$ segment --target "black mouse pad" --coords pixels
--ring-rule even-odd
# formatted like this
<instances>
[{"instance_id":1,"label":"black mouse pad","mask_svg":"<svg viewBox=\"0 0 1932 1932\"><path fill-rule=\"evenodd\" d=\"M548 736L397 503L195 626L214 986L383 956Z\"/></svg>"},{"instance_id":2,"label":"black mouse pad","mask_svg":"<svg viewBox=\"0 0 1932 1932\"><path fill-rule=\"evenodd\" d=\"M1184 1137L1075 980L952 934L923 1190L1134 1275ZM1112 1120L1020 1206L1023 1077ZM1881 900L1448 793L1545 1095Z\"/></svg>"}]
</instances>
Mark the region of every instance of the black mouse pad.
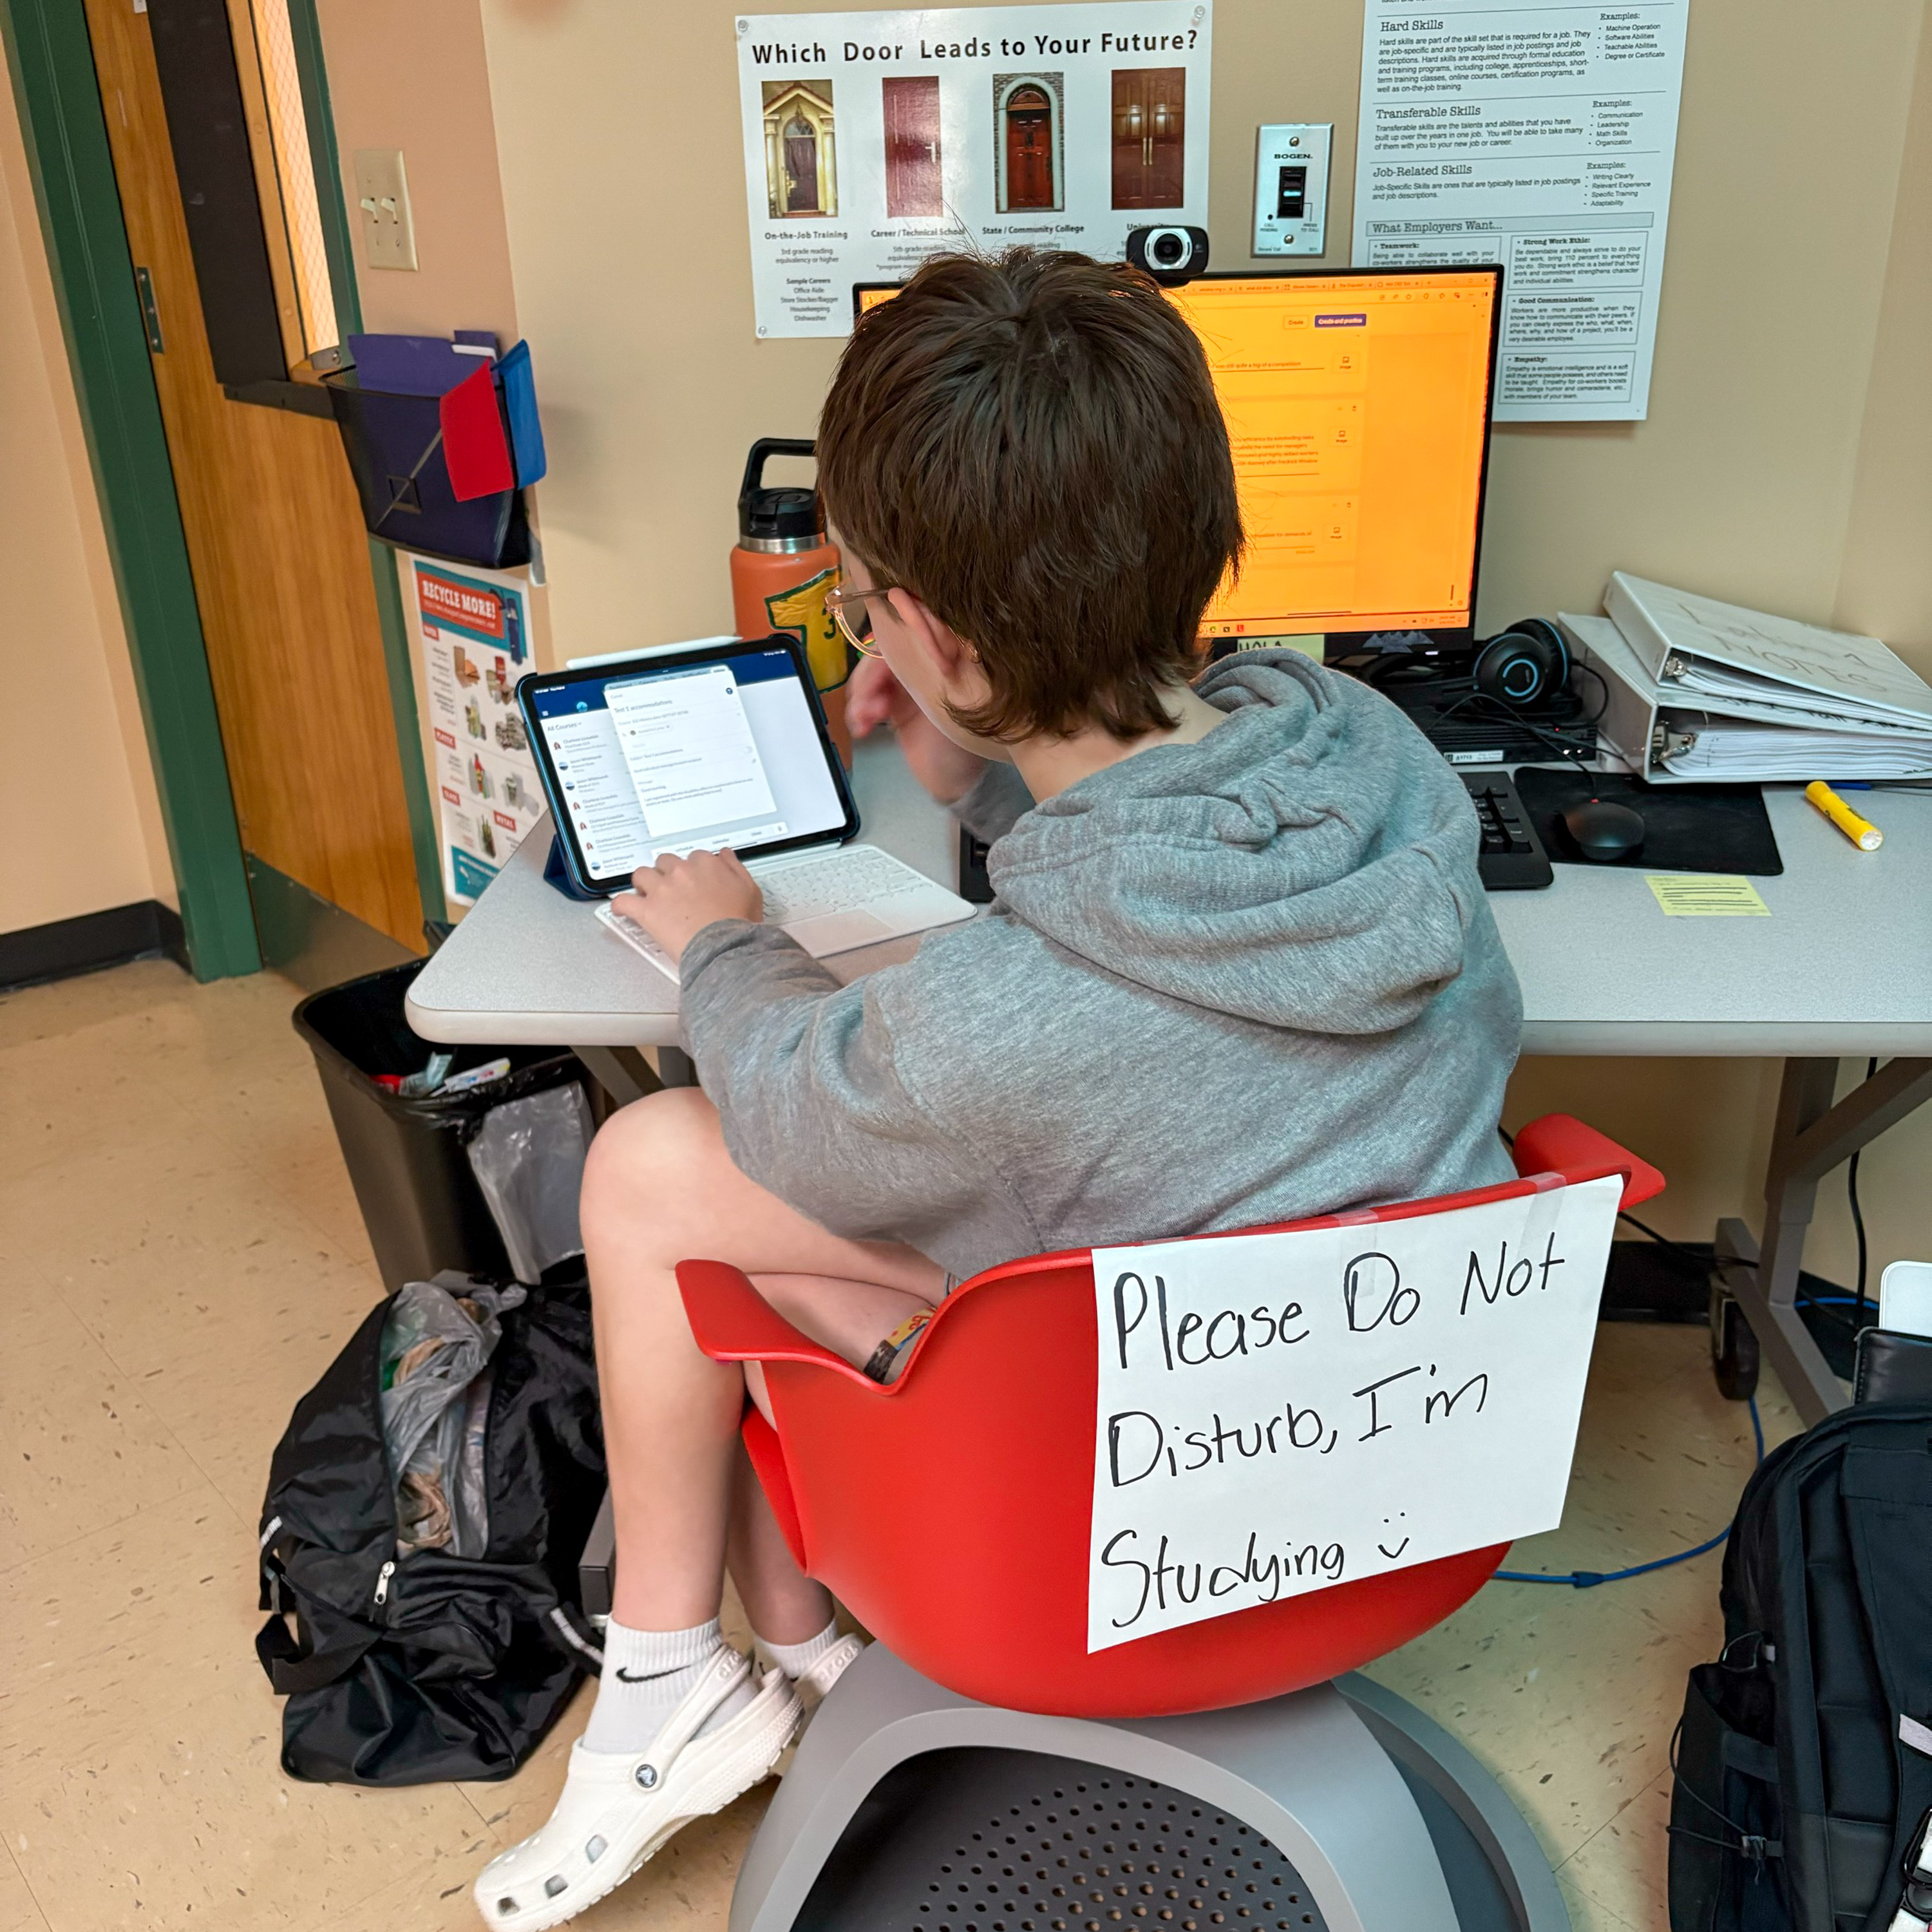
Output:
<instances>
[{"instance_id":1,"label":"black mouse pad","mask_svg":"<svg viewBox=\"0 0 1932 1932\"><path fill-rule=\"evenodd\" d=\"M1582 865L1604 863L1648 871L1697 872L1760 876L1780 875L1784 869L1760 788L1755 785L1695 785L1653 787L1625 776L1526 766L1516 770L1514 780L1524 807L1552 862ZM1562 822L1562 814L1572 806L1593 799L1628 806L1645 819L1645 843L1633 854L1605 862L1586 860Z\"/></svg>"}]
</instances>

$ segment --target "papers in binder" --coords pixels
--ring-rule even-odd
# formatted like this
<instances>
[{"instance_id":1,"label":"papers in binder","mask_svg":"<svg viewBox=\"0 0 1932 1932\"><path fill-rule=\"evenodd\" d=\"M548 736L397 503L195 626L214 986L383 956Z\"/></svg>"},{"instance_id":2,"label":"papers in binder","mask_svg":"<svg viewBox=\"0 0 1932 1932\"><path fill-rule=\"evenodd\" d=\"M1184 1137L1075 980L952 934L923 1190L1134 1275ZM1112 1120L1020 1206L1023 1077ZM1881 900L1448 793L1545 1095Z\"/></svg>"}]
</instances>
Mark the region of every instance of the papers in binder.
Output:
<instances>
[{"instance_id":1,"label":"papers in binder","mask_svg":"<svg viewBox=\"0 0 1932 1932\"><path fill-rule=\"evenodd\" d=\"M1816 778L1896 781L1932 777L1932 688L1876 639L1820 628L1678 592L1616 572L1604 597L1609 617L1562 617L1580 658L1606 680L1600 735L1636 770L1655 782L1805 782Z\"/></svg>"},{"instance_id":2,"label":"papers in binder","mask_svg":"<svg viewBox=\"0 0 1932 1932\"><path fill-rule=\"evenodd\" d=\"M1810 782L1824 772L1837 778L1898 779L1932 777L1932 736L1914 738L1731 724L1718 718L1665 714L1661 722L1666 743L1661 761L1672 773L1687 779Z\"/></svg>"}]
</instances>

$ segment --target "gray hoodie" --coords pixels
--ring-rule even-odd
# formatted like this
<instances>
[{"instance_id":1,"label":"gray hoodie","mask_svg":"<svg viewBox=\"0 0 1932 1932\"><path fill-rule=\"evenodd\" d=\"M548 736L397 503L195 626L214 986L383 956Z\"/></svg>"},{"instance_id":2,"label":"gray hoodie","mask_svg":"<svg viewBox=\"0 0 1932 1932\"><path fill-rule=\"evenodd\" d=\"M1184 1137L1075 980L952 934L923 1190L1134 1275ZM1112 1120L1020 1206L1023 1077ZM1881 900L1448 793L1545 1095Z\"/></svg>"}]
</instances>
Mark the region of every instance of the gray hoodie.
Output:
<instances>
[{"instance_id":1,"label":"gray hoodie","mask_svg":"<svg viewBox=\"0 0 1932 1932\"><path fill-rule=\"evenodd\" d=\"M779 930L740 921L717 922L694 938L682 961L682 1034L740 1168L838 1234L908 1243L962 1278L1018 1255L1240 1227L1487 1184L1513 1173L1496 1130L1505 1082L1517 1053L1521 1001L1477 874L1478 823L1457 778L1394 706L1362 686L1288 651L1244 653L1210 670L1198 688L1231 717L1200 741L1141 752L1034 806L1010 767L994 766L958 812L993 847L988 869L999 897L986 916L926 936L914 958L844 987Z\"/></svg>"}]
</instances>

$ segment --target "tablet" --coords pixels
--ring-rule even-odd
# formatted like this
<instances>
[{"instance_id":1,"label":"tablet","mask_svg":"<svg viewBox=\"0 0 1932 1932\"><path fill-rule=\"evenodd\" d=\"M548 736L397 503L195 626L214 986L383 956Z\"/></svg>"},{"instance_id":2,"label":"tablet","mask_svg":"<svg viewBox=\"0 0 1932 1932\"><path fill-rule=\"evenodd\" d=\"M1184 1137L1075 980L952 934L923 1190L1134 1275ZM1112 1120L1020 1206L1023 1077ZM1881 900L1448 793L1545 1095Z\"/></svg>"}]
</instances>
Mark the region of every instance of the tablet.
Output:
<instances>
[{"instance_id":1,"label":"tablet","mask_svg":"<svg viewBox=\"0 0 1932 1932\"><path fill-rule=\"evenodd\" d=\"M776 634L761 640L712 644L590 667L524 676L516 694L568 872L579 890L606 896L628 889L633 871L664 856L730 847L746 858L848 842L858 832L859 818L800 642Z\"/></svg>"}]
</instances>

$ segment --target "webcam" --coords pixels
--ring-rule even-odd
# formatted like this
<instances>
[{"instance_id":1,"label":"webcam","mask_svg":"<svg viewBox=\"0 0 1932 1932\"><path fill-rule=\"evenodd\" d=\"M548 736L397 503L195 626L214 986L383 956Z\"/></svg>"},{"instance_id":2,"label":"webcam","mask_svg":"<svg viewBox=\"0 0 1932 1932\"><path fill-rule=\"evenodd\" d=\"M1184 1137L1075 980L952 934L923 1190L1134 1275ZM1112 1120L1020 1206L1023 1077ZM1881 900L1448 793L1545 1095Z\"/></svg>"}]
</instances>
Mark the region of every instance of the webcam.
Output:
<instances>
[{"instance_id":1,"label":"webcam","mask_svg":"<svg viewBox=\"0 0 1932 1932\"><path fill-rule=\"evenodd\" d=\"M1138 227L1130 231L1126 242L1126 261L1165 286L1175 286L1187 282L1205 272L1208 263L1209 238L1206 230L1179 225Z\"/></svg>"}]
</instances>

